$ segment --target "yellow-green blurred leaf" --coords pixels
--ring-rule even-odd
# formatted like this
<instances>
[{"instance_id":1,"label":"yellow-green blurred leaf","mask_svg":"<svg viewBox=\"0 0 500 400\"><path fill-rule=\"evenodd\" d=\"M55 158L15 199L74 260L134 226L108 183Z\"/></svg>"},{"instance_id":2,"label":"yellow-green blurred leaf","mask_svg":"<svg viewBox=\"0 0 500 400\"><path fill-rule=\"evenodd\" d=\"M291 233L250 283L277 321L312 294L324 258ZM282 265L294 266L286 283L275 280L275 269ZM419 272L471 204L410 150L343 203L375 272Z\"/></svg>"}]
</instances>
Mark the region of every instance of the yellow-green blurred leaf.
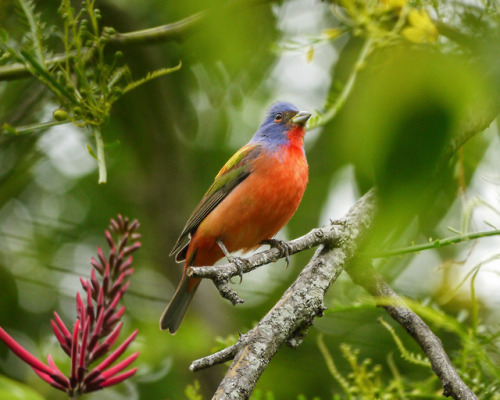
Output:
<instances>
[{"instance_id":1,"label":"yellow-green blurred leaf","mask_svg":"<svg viewBox=\"0 0 500 400\"><path fill-rule=\"evenodd\" d=\"M8 378L4 376L0 376L0 399L5 400L44 400L44 398L28 386L24 384Z\"/></svg>"}]
</instances>

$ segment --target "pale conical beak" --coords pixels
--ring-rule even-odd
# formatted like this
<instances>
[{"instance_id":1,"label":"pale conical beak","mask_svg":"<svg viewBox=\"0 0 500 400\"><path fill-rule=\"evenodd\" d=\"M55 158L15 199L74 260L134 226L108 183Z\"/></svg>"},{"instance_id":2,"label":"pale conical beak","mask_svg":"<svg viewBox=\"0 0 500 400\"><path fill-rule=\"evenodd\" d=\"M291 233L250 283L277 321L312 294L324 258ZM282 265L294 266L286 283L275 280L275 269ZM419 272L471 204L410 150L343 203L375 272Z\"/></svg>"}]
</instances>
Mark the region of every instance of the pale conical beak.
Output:
<instances>
[{"instance_id":1,"label":"pale conical beak","mask_svg":"<svg viewBox=\"0 0 500 400\"><path fill-rule=\"evenodd\" d=\"M304 111L300 111L299 113L294 116L291 120L292 123L295 124L302 126L305 126L306 123L311 116L311 113L306 112Z\"/></svg>"}]
</instances>

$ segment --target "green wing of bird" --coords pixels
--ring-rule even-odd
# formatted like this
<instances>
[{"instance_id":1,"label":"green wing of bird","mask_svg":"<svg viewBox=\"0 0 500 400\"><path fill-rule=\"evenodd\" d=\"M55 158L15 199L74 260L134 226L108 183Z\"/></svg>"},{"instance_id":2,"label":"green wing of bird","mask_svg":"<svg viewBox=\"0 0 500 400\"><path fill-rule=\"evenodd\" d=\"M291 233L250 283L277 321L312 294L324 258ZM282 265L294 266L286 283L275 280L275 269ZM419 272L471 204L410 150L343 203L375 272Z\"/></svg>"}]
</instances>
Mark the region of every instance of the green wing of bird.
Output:
<instances>
[{"instance_id":1,"label":"green wing of bird","mask_svg":"<svg viewBox=\"0 0 500 400\"><path fill-rule=\"evenodd\" d=\"M188 245L191 237L201 223L212 210L227 197L228 194L251 174L252 170L252 164L250 161L258 157L262 151L262 146L256 143L254 144L247 144L231 157L218 173L213 182L194 211L191 215L170 254L171 255L176 255L176 261L179 262L185 259Z\"/></svg>"}]
</instances>

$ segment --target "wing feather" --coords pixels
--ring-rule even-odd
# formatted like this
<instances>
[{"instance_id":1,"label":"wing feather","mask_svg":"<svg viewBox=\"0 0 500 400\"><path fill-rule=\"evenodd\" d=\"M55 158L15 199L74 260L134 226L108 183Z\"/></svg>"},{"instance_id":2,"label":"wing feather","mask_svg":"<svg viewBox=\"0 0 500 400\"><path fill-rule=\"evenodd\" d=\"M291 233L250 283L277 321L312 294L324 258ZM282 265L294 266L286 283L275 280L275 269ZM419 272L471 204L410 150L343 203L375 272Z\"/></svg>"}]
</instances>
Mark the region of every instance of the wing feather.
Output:
<instances>
[{"instance_id":1,"label":"wing feather","mask_svg":"<svg viewBox=\"0 0 500 400\"><path fill-rule=\"evenodd\" d=\"M179 262L185 259L188 245L191 237L201 223L212 210L227 197L228 194L251 174L252 168L250 161L256 158L261 154L262 148L260 144L248 144L240 149L236 154L232 156L222 168L196 208L191 215L186 224L170 254L171 256L176 254L176 261Z\"/></svg>"}]
</instances>

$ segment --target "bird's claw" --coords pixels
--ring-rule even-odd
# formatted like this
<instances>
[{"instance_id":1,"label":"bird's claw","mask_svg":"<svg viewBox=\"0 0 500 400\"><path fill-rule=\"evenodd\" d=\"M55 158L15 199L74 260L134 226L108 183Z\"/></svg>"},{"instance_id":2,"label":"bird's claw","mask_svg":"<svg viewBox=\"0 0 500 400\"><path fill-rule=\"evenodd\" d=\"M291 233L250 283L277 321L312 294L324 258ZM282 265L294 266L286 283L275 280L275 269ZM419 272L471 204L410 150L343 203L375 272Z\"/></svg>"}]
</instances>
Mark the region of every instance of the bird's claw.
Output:
<instances>
[{"instance_id":1,"label":"bird's claw","mask_svg":"<svg viewBox=\"0 0 500 400\"><path fill-rule=\"evenodd\" d=\"M243 258L231 255L222 241L222 240L219 239L216 241L222 251L229 262L235 264L239 271L240 283L242 282L243 274L244 267L249 265L249 261Z\"/></svg>"},{"instance_id":2,"label":"bird's claw","mask_svg":"<svg viewBox=\"0 0 500 400\"><path fill-rule=\"evenodd\" d=\"M261 244L266 244L270 246L272 248L277 248L282 254L282 256L284 256L286 260L286 267L287 269L290 263L290 255L292 252L292 248L287 242L277 239L268 239L263 241L262 240Z\"/></svg>"},{"instance_id":3,"label":"bird's claw","mask_svg":"<svg viewBox=\"0 0 500 400\"><path fill-rule=\"evenodd\" d=\"M226 256L226 257L229 262L235 264L238 269L240 279L240 283L242 282L244 267L249 265L248 261L244 258L239 257L231 255Z\"/></svg>"}]
</instances>

